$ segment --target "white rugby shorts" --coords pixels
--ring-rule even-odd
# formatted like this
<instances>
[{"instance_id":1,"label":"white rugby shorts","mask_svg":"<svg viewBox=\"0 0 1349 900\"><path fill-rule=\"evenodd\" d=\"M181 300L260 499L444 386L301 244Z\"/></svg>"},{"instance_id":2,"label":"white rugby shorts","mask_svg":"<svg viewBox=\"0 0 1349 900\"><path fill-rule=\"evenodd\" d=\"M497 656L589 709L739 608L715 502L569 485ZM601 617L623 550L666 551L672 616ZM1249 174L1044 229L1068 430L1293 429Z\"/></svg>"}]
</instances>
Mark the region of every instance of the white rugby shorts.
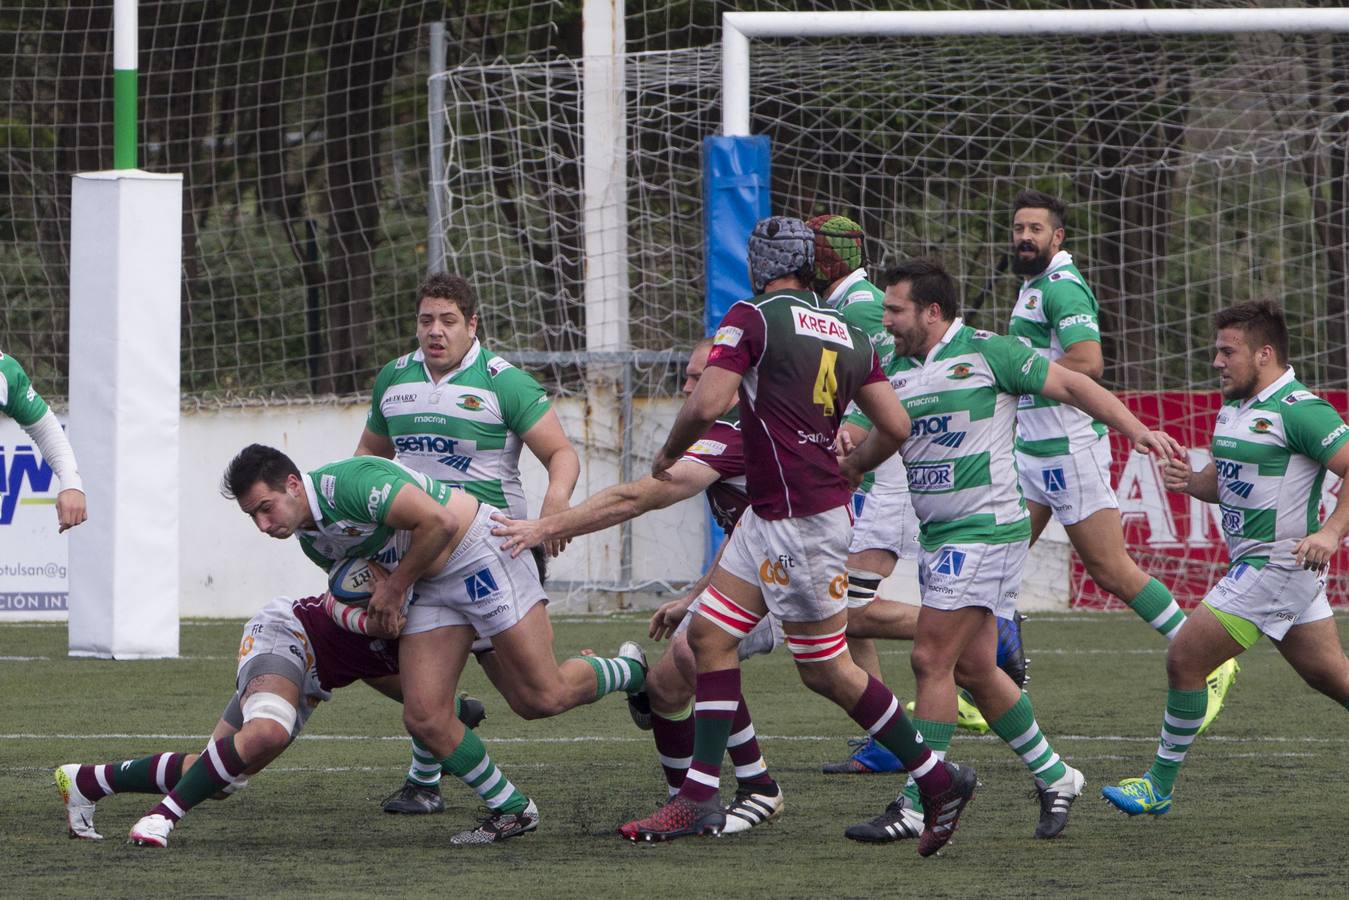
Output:
<instances>
[{"instance_id":1,"label":"white rugby shorts","mask_svg":"<svg viewBox=\"0 0 1349 900\"><path fill-rule=\"evenodd\" d=\"M300 702L297 707L297 718L291 734L292 739L300 733L318 703L330 699L332 694L320 686L315 655L304 627L295 615L289 597L276 597L246 623L243 632L236 672L237 691L241 696L252 678L270 674L283 676L300 688Z\"/></svg>"},{"instance_id":2,"label":"white rugby shorts","mask_svg":"<svg viewBox=\"0 0 1349 900\"><path fill-rule=\"evenodd\" d=\"M1102 509L1119 508L1118 500L1111 483L1111 454L1108 436L1102 436L1091 445L1068 455L1041 457L1016 451L1019 481L1025 500L1051 508L1055 518L1065 526L1075 525Z\"/></svg>"},{"instance_id":3,"label":"white rugby shorts","mask_svg":"<svg viewBox=\"0 0 1349 900\"><path fill-rule=\"evenodd\" d=\"M740 579L759 585L769 612L785 622L820 622L846 609L846 557L852 522L849 508L846 504L812 516L769 520L761 519L751 507L744 512L722 555L720 567Z\"/></svg>"},{"instance_id":4,"label":"white rugby shorts","mask_svg":"<svg viewBox=\"0 0 1349 900\"><path fill-rule=\"evenodd\" d=\"M1324 619L1332 615L1326 591L1326 575L1324 571L1312 571L1296 567L1270 564L1258 569L1246 563L1237 563L1209 591L1203 601L1215 609L1247 620L1257 626L1262 633L1275 640L1282 640L1291 627Z\"/></svg>"},{"instance_id":5,"label":"white rugby shorts","mask_svg":"<svg viewBox=\"0 0 1349 900\"><path fill-rule=\"evenodd\" d=\"M447 626L468 625L474 628L479 638L486 639L515 625L534 605L547 600L532 557L526 553L515 559L499 548L500 541L491 535L493 507L482 503L473 522L452 555L439 572L424 577L415 583L403 635L416 634Z\"/></svg>"},{"instance_id":6,"label":"white rugby shorts","mask_svg":"<svg viewBox=\"0 0 1349 900\"><path fill-rule=\"evenodd\" d=\"M1029 541L1024 540L1003 544L946 544L934 550L921 552L919 562L919 582L922 606L949 611L971 606L987 607L999 618L1009 618L1015 613L1020 585L1029 552Z\"/></svg>"}]
</instances>

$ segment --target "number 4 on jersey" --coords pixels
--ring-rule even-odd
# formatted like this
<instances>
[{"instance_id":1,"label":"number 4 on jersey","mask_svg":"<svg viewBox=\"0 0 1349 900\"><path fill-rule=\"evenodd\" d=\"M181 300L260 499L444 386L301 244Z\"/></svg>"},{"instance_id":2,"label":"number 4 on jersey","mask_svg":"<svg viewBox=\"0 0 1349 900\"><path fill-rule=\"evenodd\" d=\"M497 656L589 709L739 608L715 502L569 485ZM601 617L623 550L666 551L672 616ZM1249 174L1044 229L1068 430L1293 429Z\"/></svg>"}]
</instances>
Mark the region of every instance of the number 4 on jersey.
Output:
<instances>
[{"instance_id":1,"label":"number 4 on jersey","mask_svg":"<svg viewBox=\"0 0 1349 900\"><path fill-rule=\"evenodd\" d=\"M837 351L822 348L820 364L814 386L813 397L813 402L821 407L823 412L827 417L835 414L835 401L838 390L836 371Z\"/></svg>"}]
</instances>

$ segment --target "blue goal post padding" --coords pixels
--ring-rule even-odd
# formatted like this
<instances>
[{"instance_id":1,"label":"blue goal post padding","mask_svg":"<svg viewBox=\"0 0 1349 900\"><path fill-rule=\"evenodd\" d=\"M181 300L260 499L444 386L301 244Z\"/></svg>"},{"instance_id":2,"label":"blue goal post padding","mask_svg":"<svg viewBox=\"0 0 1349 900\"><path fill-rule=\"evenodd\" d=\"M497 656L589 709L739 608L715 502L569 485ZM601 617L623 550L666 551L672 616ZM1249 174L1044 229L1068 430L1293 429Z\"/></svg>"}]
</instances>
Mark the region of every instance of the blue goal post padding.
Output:
<instances>
[{"instance_id":1,"label":"blue goal post padding","mask_svg":"<svg viewBox=\"0 0 1349 900\"><path fill-rule=\"evenodd\" d=\"M710 136L703 140L702 151L706 276L705 319L706 334L711 334L732 304L753 294L748 277L747 254L748 238L755 223L771 214L771 145L767 136ZM705 568L710 566L725 534L708 513L708 538L705 550Z\"/></svg>"}]
</instances>

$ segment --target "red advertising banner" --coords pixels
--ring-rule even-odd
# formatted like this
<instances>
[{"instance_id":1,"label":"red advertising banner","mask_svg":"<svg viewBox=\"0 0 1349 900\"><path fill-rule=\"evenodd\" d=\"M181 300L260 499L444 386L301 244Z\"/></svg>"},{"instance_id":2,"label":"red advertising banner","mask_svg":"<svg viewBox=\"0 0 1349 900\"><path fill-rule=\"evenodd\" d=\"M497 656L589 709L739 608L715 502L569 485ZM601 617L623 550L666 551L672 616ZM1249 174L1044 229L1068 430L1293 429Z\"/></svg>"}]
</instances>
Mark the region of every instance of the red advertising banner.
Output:
<instances>
[{"instance_id":1,"label":"red advertising banner","mask_svg":"<svg viewBox=\"0 0 1349 900\"><path fill-rule=\"evenodd\" d=\"M1164 490L1160 464L1153 458L1132 451L1123 438L1112 433L1112 473L1119 500L1126 544L1132 556L1144 570L1168 586L1182 607L1195 606L1227 569L1228 558L1217 506ZM1119 396L1141 421L1153 428L1162 428L1191 450L1191 466L1198 471L1209 463L1213 424L1222 400L1217 392L1124 393ZM1073 554L1071 606L1104 610L1123 607L1121 602L1098 587L1087 575L1077 555ZM1333 606L1349 606L1349 539L1333 560L1327 593ZM1333 508L1339 489L1339 480L1328 474L1323 495L1323 517ZM1344 415L1349 391L1332 391L1320 393Z\"/></svg>"}]
</instances>

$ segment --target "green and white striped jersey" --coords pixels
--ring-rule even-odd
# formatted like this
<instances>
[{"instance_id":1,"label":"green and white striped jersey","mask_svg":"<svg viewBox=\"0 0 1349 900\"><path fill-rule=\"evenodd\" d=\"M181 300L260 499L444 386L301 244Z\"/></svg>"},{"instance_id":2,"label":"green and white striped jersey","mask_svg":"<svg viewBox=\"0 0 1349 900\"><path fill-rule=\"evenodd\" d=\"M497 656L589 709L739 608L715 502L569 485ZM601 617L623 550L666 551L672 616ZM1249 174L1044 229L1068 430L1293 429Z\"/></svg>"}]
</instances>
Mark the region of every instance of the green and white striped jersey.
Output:
<instances>
[{"instance_id":1,"label":"green and white striped jersey","mask_svg":"<svg viewBox=\"0 0 1349 900\"><path fill-rule=\"evenodd\" d=\"M1018 395L1039 393L1048 374L1049 362L1014 338L972 329L957 318L920 366L891 380L911 419L913 432L901 448L912 502L920 522L920 544L931 551L947 543L997 544L1029 539L1030 525L1017 474L1014 453Z\"/></svg>"},{"instance_id":2,"label":"green and white striped jersey","mask_svg":"<svg viewBox=\"0 0 1349 900\"><path fill-rule=\"evenodd\" d=\"M391 438L398 459L414 470L467 491L481 501L522 519L528 515L519 469L522 435L551 408L546 392L533 377L486 350L476 339L458 368L446 374L437 384L430 376L420 349L389 362L376 377L367 426L372 433Z\"/></svg>"},{"instance_id":3,"label":"green and white striped jersey","mask_svg":"<svg viewBox=\"0 0 1349 900\"><path fill-rule=\"evenodd\" d=\"M857 489L861 493L869 493L878 479L890 488L902 490L907 489L907 478L902 457L897 453L866 474ZM919 366L917 359L896 355L892 350L888 364L882 367L893 388L903 381L907 373ZM844 419L845 423L856 425L869 431L874 425L855 403L850 405Z\"/></svg>"},{"instance_id":4,"label":"green and white striped jersey","mask_svg":"<svg viewBox=\"0 0 1349 900\"><path fill-rule=\"evenodd\" d=\"M306 556L326 571L338 560L346 558L374 559L390 570L395 568L409 544L409 532L401 532L383 523L394 497L402 486L409 485L428 494L443 505L449 502L451 487L394 461L375 456L359 456L334 462L303 474L309 506L317 526L316 530L298 530L296 535Z\"/></svg>"},{"instance_id":5,"label":"green and white striped jersey","mask_svg":"<svg viewBox=\"0 0 1349 900\"><path fill-rule=\"evenodd\" d=\"M903 369L917 364L911 360L902 360L894 355L894 338L883 326L883 305L884 291L869 281L865 268L859 268L844 278L826 300L827 304L839 310L845 322L862 330L868 337L876 353L882 370L888 377L893 376L903 362ZM902 463L897 457L884 463L866 474L857 491L868 494L878 477L894 481L903 476ZM844 419L869 430L872 423L853 404Z\"/></svg>"},{"instance_id":6,"label":"green and white striped jersey","mask_svg":"<svg viewBox=\"0 0 1349 900\"><path fill-rule=\"evenodd\" d=\"M1212 449L1217 476L1222 528L1228 540L1230 563L1245 562L1259 567L1270 561L1293 566L1293 550L1302 538L1320 529L1319 513L1327 462L1349 441L1349 428L1332 406L1297 381L1291 367L1276 381L1252 399L1225 402L1216 420Z\"/></svg>"},{"instance_id":7,"label":"green and white striped jersey","mask_svg":"<svg viewBox=\"0 0 1349 900\"><path fill-rule=\"evenodd\" d=\"M13 357L0 353L0 412L16 421L21 426L26 427L35 423L47 413L48 406L32 385L27 374L19 362Z\"/></svg>"},{"instance_id":8,"label":"green and white striped jersey","mask_svg":"<svg viewBox=\"0 0 1349 900\"><path fill-rule=\"evenodd\" d=\"M1009 333L1052 362L1058 360L1067 348L1081 341L1100 342L1097 300L1067 252L1059 251L1042 274L1023 282L1009 326ZM1064 455L1092 445L1106 432L1105 427L1080 410L1037 395L1026 395L1021 398L1018 413L1017 449L1032 456Z\"/></svg>"},{"instance_id":9,"label":"green and white striped jersey","mask_svg":"<svg viewBox=\"0 0 1349 900\"><path fill-rule=\"evenodd\" d=\"M883 326L883 304L884 292L868 280L866 270L859 268L844 279L826 300L827 304L840 311L845 321L866 333L878 357L882 370L888 373L894 353L894 338Z\"/></svg>"}]
</instances>

